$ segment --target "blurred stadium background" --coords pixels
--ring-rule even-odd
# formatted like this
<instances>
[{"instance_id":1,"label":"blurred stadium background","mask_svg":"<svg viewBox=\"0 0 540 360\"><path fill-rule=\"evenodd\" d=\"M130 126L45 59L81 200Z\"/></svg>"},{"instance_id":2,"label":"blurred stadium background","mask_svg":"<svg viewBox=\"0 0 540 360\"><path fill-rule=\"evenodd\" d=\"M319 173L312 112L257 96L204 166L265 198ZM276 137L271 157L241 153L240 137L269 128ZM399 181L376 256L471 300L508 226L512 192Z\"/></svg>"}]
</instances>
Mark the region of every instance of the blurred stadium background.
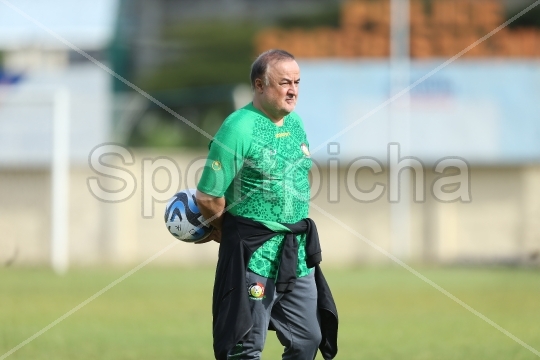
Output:
<instances>
[{"instance_id":1,"label":"blurred stadium background","mask_svg":"<svg viewBox=\"0 0 540 360\"><path fill-rule=\"evenodd\" d=\"M284 48L297 56L303 74L297 112L303 117L320 175L310 215L317 222L324 251L324 261L342 312L342 359L385 358L443 359L484 358L532 358L536 356L393 263L387 256L353 233L357 233L387 252L426 271L427 276L537 349L540 318L538 269L540 255L540 5L532 9L422 82L418 80L535 2L528 0L309 0L267 2L248 0L80 0L73 2L62 0L1 0L0 10L0 359L8 351L132 268L174 243L150 265L35 342L9 356L22 359L155 358L211 359L210 316L211 270L217 256L217 244L198 246L174 242L162 223L163 201L156 201L150 215L144 212L142 201L153 194L165 198L177 192L164 168L145 175L154 182L158 192L145 192L143 159L172 158L181 178L179 188L194 187L209 140L164 109L161 103L213 136L228 113L249 102L249 66L257 54L269 48ZM352 174L354 186L366 190L378 183L388 186L387 147L392 141L401 143L401 157L413 156L422 161L425 171L426 201L413 202L414 171L402 171L402 199L398 204L389 202L387 194L372 202L355 201L345 185L351 163L359 157L372 157L384 166L378 175L364 169ZM135 160L131 163L110 155L107 161L132 173L138 186L130 198L116 203L99 201L89 190L88 179L96 176L105 189L120 190L122 181L98 174L89 167L89 154L99 145L113 142L129 148ZM463 158L469 165L471 201L440 202L432 195L436 163L445 157ZM414 88L374 114L376 108L412 84ZM81 50L119 75L115 77L76 50ZM358 121L362 120L337 139L330 137ZM138 87L160 103L154 102L121 79ZM277 345L271 345L269 358L279 353ZM199 336L194 336L185 327L186 322ZM347 225L337 224L328 214Z\"/></svg>"}]
</instances>

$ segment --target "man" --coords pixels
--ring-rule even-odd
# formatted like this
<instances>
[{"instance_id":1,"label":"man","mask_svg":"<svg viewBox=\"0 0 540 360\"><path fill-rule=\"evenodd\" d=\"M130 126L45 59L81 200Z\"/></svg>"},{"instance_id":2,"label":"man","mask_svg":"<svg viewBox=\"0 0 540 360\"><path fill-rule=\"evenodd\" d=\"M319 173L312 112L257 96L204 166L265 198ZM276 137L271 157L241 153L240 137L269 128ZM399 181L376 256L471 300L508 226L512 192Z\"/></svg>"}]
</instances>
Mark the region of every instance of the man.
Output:
<instances>
[{"instance_id":1,"label":"man","mask_svg":"<svg viewBox=\"0 0 540 360\"><path fill-rule=\"evenodd\" d=\"M301 119L293 111L297 102L301 71L292 54L282 50L270 50L260 55L253 64L251 70L251 82L254 93L253 102L230 115L225 121L211 143L207 163L198 186L197 202L202 215L211 222L215 229L208 239L221 242L213 296L214 336L214 351L217 359L259 359L269 328L276 330L278 338L284 346L283 359L313 360L319 347L326 359L334 358L337 348L337 313L328 287L318 267L320 260L320 249L314 223L307 218L310 194L308 175L311 165L309 146ZM321 303L326 308L321 314Z\"/></svg>"}]
</instances>

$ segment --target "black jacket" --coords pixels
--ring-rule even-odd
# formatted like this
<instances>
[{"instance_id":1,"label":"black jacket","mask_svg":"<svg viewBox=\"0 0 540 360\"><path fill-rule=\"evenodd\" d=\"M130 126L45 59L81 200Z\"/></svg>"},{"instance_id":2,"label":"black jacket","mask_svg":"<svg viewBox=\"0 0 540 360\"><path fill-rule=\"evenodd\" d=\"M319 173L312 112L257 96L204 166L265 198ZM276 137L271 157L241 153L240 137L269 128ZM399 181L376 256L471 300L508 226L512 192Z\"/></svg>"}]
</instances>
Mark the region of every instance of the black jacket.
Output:
<instances>
[{"instance_id":1,"label":"black jacket","mask_svg":"<svg viewBox=\"0 0 540 360\"><path fill-rule=\"evenodd\" d=\"M266 241L277 234L258 222L246 218L232 215L226 212L223 220L222 237L220 246L214 286L212 311L213 315L213 323L214 353L217 360L225 360L228 352L252 329L252 322L245 281L245 277L247 266L252 254ZM317 230L313 220L306 218L294 224L282 224L290 229L292 233L286 233L276 287L277 292L288 292L292 290L296 281L296 273L298 244L294 235L306 233L306 250L308 267L315 267L315 278L318 295L318 305L322 338L319 348L324 359L333 359L337 352L337 342L338 320L337 310L329 287L318 264L321 260L320 247Z\"/></svg>"}]
</instances>

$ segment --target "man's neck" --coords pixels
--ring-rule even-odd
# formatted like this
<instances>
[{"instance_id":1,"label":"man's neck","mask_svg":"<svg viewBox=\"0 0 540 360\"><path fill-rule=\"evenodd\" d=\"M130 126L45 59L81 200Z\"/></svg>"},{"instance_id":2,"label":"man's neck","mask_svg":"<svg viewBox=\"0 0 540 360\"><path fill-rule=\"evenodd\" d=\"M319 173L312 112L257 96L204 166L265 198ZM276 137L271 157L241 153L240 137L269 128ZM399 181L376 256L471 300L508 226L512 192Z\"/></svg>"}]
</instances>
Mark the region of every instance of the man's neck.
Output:
<instances>
[{"instance_id":1,"label":"man's neck","mask_svg":"<svg viewBox=\"0 0 540 360\"><path fill-rule=\"evenodd\" d=\"M283 120L284 118L283 116L275 115L271 114L270 112L265 110L258 99L254 98L252 104L253 102L253 106L265 114L275 125L280 126L283 124Z\"/></svg>"}]
</instances>

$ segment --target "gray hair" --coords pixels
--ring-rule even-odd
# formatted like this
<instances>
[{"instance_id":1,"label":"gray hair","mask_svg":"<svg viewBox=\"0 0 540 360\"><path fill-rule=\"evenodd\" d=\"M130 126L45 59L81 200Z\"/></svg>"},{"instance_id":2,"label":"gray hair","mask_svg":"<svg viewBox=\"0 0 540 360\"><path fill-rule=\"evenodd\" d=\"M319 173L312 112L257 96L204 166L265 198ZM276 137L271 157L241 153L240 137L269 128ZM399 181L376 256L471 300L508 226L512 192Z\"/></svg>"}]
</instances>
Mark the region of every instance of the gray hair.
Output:
<instances>
[{"instance_id":1,"label":"gray hair","mask_svg":"<svg viewBox=\"0 0 540 360\"><path fill-rule=\"evenodd\" d=\"M251 67L251 72L250 77L251 81L251 85L254 90L255 86L255 79L264 79L265 86L269 84L267 75L268 65L273 62L276 62L286 60L295 60L295 57L287 51L279 49L272 49L261 53L253 63Z\"/></svg>"}]
</instances>

